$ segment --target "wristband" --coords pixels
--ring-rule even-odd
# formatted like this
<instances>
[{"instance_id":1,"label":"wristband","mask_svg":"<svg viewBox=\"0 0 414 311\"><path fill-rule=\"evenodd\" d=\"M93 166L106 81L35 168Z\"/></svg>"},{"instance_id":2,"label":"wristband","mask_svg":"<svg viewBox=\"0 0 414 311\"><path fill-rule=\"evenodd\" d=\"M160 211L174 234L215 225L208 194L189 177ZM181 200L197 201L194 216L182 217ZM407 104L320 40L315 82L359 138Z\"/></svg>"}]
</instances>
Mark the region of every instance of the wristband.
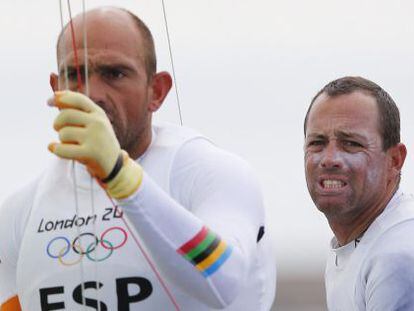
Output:
<instances>
[{"instance_id":1,"label":"wristband","mask_svg":"<svg viewBox=\"0 0 414 311\"><path fill-rule=\"evenodd\" d=\"M101 182L106 184L107 183L114 179L121 169L123 165L123 156L121 152L118 157L114 167L110 173L107 177L101 180Z\"/></svg>"}]
</instances>

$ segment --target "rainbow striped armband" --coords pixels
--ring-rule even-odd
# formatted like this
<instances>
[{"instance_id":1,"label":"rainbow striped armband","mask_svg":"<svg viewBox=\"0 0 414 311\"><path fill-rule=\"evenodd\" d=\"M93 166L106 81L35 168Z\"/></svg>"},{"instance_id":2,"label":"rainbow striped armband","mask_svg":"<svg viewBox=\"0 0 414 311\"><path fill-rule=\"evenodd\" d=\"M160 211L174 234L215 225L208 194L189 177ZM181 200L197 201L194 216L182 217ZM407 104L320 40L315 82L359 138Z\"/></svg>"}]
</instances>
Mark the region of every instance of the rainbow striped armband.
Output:
<instances>
[{"instance_id":1,"label":"rainbow striped armband","mask_svg":"<svg viewBox=\"0 0 414 311\"><path fill-rule=\"evenodd\" d=\"M209 277L219 269L226 261L230 256L232 252L232 248L225 243L221 238L205 226L191 239L180 247L177 251L179 253L190 262L202 273L204 277Z\"/></svg>"}]
</instances>

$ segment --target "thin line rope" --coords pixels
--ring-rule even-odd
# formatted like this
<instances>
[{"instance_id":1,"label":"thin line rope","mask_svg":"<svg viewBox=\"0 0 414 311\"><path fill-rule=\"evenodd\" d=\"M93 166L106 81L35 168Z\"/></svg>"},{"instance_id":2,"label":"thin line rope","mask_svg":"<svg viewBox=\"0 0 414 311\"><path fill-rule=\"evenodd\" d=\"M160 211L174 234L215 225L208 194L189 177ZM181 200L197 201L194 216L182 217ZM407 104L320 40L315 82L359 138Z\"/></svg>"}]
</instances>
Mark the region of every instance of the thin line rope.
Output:
<instances>
[{"instance_id":1,"label":"thin line rope","mask_svg":"<svg viewBox=\"0 0 414 311\"><path fill-rule=\"evenodd\" d=\"M73 159L72 162L73 182L74 190L75 204L76 214L79 218L80 214L79 204L78 197L77 189L76 168L75 162ZM83 262L81 259L80 264L81 284L82 296L82 300L83 310L86 310L86 298L84 294L85 292L85 272ZM82 254L83 250L81 239L81 238L79 238L79 250ZM80 226L76 226L77 228L77 233L79 237L81 233ZM75 244L72 246L76 248Z\"/></svg>"},{"instance_id":2,"label":"thin line rope","mask_svg":"<svg viewBox=\"0 0 414 311\"><path fill-rule=\"evenodd\" d=\"M94 278L96 286L96 296L95 296L97 303L97 311L101 311L100 297L99 292L98 268L98 261L95 259L99 258L99 254L98 251L99 247L98 248L97 246L93 252L95 256L94 267ZM94 221L93 222L93 232L96 237L97 235L97 227L96 223L98 219L96 212L94 197L94 187L93 189L94 180L91 176L90 179L90 191L91 209L93 217L96 217Z\"/></svg>"},{"instance_id":3,"label":"thin line rope","mask_svg":"<svg viewBox=\"0 0 414 311\"><path fill-rule=\"evenodd\" d=\"M169 30L166 11L164 0L161 0L163 13L165 28L167 37L169 54L172 69L173 77L175 85L175 91L178 110L180 121L180 125L183 126L183 121L181 108L180 101L178 86L178 82L176 76L174 63L172 50L172 46L170 38Z\"/></svg>"},{"instance_id":4,"label":"thin line rope","mask_svg":"<svg viewBox=\"0 0 414 311\"><path fill-rule=\"evenodd\" d=\"M144 257L167 295L177 311L181 310L176 300L166 285L155 265L151 260L149 255L146 252L136 236L134 234L124 217L121 209L121 218ZM74 53L77 76L77 86L79 91L81 90L82 82L76 46L76 42L74 29L72 19L72 15L69 0L67 0L72 38L72 44ZM171 48L167 23L166 28L169 44L169 48L174 80L176 84L176 93L181 125L183 124L182 120L181 111L177 86L177 81L175 75L175 71L173 63ZM76 212L79 216L78 195L76 190L77 188L75 165L75 160L72 163L74 182ZM84 285L84 271L83 262L81 262L82 288L83 294L85 290ZM110 201L115 210L117 207L111 197L107 194ZM82 297L84 309L86 307L84 294ZM166 21L166 14L163 2L163 8L165 23ZM86 46L86 34L84 31L84 46ZM87 49L85 55L85 65L87 62ZM85 72L85 80L87 80L88 75ZM78 226L77 228L80 235L80 228ZM98 301L98 308L100 307L99 300ZM85 81L85 87L86 87L87 82ZM93 195L91 195L91 199L93 199ZM93 190L91 185L91 192Z\"/></svg>"},{"instance_id":5,"label":"thin line rope","mask_svg":"<svg viewBox=\"0 0 414 311\"><path fill-rule=\"evenodd\" d=\"M89 98L89 71L88 48L87 34L86 15L86 4L85 0L82 0L82 8L83 30L83 42L84 56L84 75L85 95ZM97 302L97 311L101 311L100 294L99 288L98 271L99 264L96 258L99 258L99 247L96 247L94 251L95 258L94 265L94 277L96 289L96 293L95 297ZM97 216L95 205L94 196L94 187L93 189L94 180L92 176L90 176L90 194L91 210L93 217ZM97 237L97 223L98 217L93 222L93 234Z\"/></svg>"},{"instance_id":6,"label":"thin line rope","mask_svg":"<svg viewBox=\"0 0 414 311\"><path fill-rule=\"evenodd\" d=\"M79 92L82 86L82 82L79 63L77 50L76 45L76 41L73 23L72 17L72 13L70 4L70 0L67 0L67 4L69 17L69 22L71 33L72 48L74 53L74 58L77 75L77 86ZM76 214L79 218L80 213L78 197L77 188L76 169L76 165L74 160L72 160L72 166L74 187L75 205L76 210ZM81 282L82 302L83 310L86 310L85 284L85 272L83 260L81 260L80 265ZM79 238L79 248L82 253L82 242ZM81 232L79 225L77 226L77 231L79 237Z\"/></svg>"},{"instance_id":7,"label":"thin line rope","mask_svg":"<svg viewBox=\"0 0 414 311\"><path fill-rule=\"evenodd\" d=\"M78 54L76 46L76 40L74 28L73 24L71 8L70 4L70 0L67 0L68 11L69 15L69 22L71 34L72 44L72 48L74 53L74 57L75 65L77 76L77 86L78 92L80 92L82 87L82 80L79 62Z\"/></svg>"},{"instance_id":8,"label":"thin line rope","mask_svg":"<svg viewBox=\"0 0 414 311\"><path fill-rule=\"evenodd\" d=\"M83 20L83 38L84 58L84 73L85 75L84 80L85 88L85 95L89 97L89 72L88 51L87 31L86 22L86 4L85 0L82 0Z\"/></svg>"},{"instance_id":9,"label":"thin line rope","mask_svg":"<svg viewBox=\"0 0 414 311\"><path fill-rule=\"evenodd\" d=\"M62 60L63 60L64 70L64 75L65 89L67 89L69 88L68 79L68 72L67 63L65 57L63 57ZM61 27L61 32L63 33L64 30L63 17L62 0L59 0L60 17ZM61 56L62 55L66 56L66 43L64 39L62 44L61 42L62 50ZM62 87L61 86L60 72L60 70L59 61L58 63L58 81L59 91Z\"/></svg>"},{"instance_id":10,"label":"thin line rope","mask_svg":"<svg viewBox=\"0 0 414 311\"><path fill-rule=\"evenodd\" d=\"M176 311L180 311L181 310L176 300L171 292L168 288L156 266L152 261L140 242L138 238L134 235L132 230L127 222L124 218L124 213L121 207L117 206L111 196L106 192L107 195L112 205L115 210L118 208L120 209L121 218L123 222L127 228L136 244L140 250L148 264L163 288L165 292L174 306Z\"/></svg>"}]
</instances>

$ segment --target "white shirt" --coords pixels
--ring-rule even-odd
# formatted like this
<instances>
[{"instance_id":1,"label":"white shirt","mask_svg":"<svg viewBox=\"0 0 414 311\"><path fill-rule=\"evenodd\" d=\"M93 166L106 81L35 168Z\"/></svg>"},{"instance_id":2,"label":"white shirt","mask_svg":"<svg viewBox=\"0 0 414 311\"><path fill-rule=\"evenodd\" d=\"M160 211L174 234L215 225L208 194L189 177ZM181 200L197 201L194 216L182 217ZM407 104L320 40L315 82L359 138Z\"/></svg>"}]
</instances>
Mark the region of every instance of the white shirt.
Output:
<instances>
[{"instance_id":1,"label":"white shirt","mask_svg":"<svg viewBox=\"0 0 414 311\"><path fill-rule=\"evenodd\" d=\"M412 196L397 192L384 210L370 226L359 241L353 241L339 248L337 241L334 237L331 242L331 252L327 262L325 277L328 310L379 310L414 310L414 200Z\"/></svg>"},{"instance_id":2,"label":"white shirt","mask_svg":"<svg viewBox=\"0 0 414 311\"><path fill-rule=\"evenodd\" d=\"M230 310L270 310L275 292L275 278L274 259L270 251L267 234L257 243L258 234L265 221L263 205L259 187L248 165L239 158L216 147L202 136L188 129L172 126L154 127L154 136L150 147L138 161L146 171L140 189L127 200L118 203L126 216L120 218L120 210L114 207L98 185L90 186L91 181L83 166L76 165L75 175L70 161L57 160L43 176L5 202L0 213L0 236L6 241L0 245L0 301L4 301L17 294L24 310L79 309L84 301L87 306L97 309L98 300L101 310L208 310L215 308ZM140 241L166 284L164 288L137 245L136 238ZM202 232L209 232L204 238L193 245ZM76 214L75 193L80 213ZM199 248L202 252L193 258L189 254L196 254ZM81 284L86 287L82 296ZM75 191L74 175L78 186ZM190 262L198 257L200 262Z\"/></svg>"}]
</instances>

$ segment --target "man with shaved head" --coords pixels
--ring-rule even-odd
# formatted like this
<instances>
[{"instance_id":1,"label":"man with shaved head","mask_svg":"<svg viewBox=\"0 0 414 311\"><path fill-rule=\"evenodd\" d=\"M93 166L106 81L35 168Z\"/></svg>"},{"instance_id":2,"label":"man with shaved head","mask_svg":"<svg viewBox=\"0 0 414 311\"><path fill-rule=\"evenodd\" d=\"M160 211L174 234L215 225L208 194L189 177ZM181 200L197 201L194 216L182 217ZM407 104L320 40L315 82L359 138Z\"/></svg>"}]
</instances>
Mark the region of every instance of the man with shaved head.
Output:
<instances>
[{"instance_id":1,"label":"man with shaved head","mask_svg":"<svg viewBox=\"0 0 414 311\"><path fill-rule=\"evenodd\" d=\"M275 292L275 265L264 229L265 218L262 199L257 180L248 165L238 157L218 148L202 135L192 129L166 124L152 125L152 114L159 109L172 86L172 80L168 72L157 72L153 39L148 29L140 19L126 10L115 8L98 8L73 18L74 38L68 24L60 35L57 46L58 74L51 74L50 83L54 93L48 104L59 109L53 125L58 134L58 141L50 143L49 150L56 156L43 174L4 202L0 214L0 310L157 310L270 310Z\"/></svg>"},{"instance_id":2,"label":"man with shaved head","mask_svg":"<svg viewBox=\"0 0 414 311\"><path fill-rule=\"evenodd\" d=\"M392 98L379 85L360 77L344 77L331 82L318 92L312 101L305 119L305 167L308 190L317 208L324 213L335 236L331 242L331 251L327 263L325 277L328 310L414 310L414 244L412 240L414 233L414 198L399 189L402 168L406 157L406 148L400 140L400 121L398 108Z\"/></svg>"}]
</instances>

